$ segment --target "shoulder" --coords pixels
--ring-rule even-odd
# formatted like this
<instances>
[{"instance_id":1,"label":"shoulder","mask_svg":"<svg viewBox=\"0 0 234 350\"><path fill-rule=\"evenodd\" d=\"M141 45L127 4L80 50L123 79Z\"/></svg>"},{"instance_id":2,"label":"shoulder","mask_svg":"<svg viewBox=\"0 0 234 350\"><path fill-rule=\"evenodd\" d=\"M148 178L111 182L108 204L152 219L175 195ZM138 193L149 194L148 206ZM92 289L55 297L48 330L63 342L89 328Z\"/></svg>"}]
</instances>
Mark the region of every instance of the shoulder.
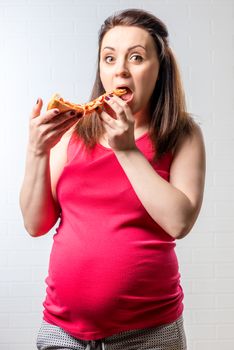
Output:
<instances>
[{"instance_id":1,"label":"shoulder","mask_svg":"<svg viewBox=\"0 0 234 350\"><path fill-rule=\"evenodd\" d=\"M183 137L176 148L173 154L173 157L171 165L171 178L176 178L179 176L188 176L195 173L199 174L202 177L205 172L205 165L206 161L205 148L204 140L202 131L200 127L197 123L193 123L192 129L190 134Z\"/></svg>"},{"instance_id":2,"label":"shoulder","mask_svg":"<svg viewBox=\"0 0 234 350\"><path fill-rule=\"evenodd\" d=\"M181 139L177 146L173 151L173 161L176 161L177 158L182 156L184 153L184 155L188 152L191 154L195 154L199 152L201 155L205 155L205 147L203 134L200 126L195 122L193 122L191 128L191 132L183 137Z\"/></svg>"}]
</instances>

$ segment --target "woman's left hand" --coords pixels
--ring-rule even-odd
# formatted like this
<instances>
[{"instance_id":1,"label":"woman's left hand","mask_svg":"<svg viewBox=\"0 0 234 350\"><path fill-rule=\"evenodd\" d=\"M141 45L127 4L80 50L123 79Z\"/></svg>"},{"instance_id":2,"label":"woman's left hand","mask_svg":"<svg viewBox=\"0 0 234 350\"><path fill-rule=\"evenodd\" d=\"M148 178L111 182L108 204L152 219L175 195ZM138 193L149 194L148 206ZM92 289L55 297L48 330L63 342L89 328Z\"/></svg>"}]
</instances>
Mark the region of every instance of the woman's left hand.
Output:
<instances>
[{"instance_id":1,"label":"woman's left hand","mask_svg":"<svg viewBox=\"0 0 234 350\"><path fill-rule=\"evenodd\" d=\"M107 135L108 141L109 146L115 151L122 151L127 150L136 149L136 145L134 135L134 128L135 120L130 108L127 103L120 98L114 95L107 96L110 99L105 99L105 103L111 108L110 114L103 110L100 115L100 119L101 119ZM111 116L113 110L115 117Z\"/></svg>"}]
</instances>

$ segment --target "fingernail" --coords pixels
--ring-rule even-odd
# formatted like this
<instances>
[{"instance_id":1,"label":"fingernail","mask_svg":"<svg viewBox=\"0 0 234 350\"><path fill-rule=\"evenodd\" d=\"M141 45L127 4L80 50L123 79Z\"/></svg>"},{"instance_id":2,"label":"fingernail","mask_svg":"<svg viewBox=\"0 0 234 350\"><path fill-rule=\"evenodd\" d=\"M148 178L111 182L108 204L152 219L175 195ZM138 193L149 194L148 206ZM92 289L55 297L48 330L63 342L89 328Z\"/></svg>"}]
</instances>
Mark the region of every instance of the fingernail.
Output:
<instances>
[{"instance_id":1,"label":"fingernail","mask_svg":"<svg viewBox=\"0 0 234 350\"><path fill-rule=\"evenodd\" d=\"M111 99L107 96L106 95L105 100L109 101L107 100L109 100Z\"/></svg>"}]
</instances>

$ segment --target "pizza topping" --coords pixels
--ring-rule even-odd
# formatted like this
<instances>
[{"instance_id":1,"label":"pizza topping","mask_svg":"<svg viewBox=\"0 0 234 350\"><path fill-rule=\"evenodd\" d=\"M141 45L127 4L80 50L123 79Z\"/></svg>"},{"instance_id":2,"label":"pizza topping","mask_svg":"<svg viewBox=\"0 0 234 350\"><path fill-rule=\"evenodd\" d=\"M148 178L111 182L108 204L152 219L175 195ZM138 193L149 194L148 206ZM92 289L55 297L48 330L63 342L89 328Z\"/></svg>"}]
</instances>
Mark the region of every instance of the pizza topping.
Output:
<instances>
[{"instance_id":1,"label":"pizza topping","mask_svg":"<svg viewBox=\"0 0 234 350\"><path fill-rule=\"evenodd\" d=\"M120 97L121 99L127 102L130 102L131 101L133 97L133 93L131 89L128 87L124 87L124 88L126 92L122 95Z\"/></svg>"}]
</instances>

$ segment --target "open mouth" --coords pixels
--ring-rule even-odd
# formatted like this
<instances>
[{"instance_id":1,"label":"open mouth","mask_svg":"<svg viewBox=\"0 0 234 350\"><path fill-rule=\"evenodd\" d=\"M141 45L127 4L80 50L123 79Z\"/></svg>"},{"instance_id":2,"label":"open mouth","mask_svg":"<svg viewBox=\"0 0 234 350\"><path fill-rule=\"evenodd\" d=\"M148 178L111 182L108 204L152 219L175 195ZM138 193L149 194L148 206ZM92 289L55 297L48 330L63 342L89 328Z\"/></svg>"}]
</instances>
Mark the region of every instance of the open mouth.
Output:
<instances>
[{"instance_id":1,"label":"open mouth","mask_svg":"<svg viewBox=\"0 0 234 350\"><path fill-rule=\"evenodd\" d=\"M122 88L126 90L126 93L125 94L120 96L121 99L127 102L130 102L131 101L133 97L133 93L130 88L125 86L122 86L117 88Z\"/></svg>"}]
</instances>

